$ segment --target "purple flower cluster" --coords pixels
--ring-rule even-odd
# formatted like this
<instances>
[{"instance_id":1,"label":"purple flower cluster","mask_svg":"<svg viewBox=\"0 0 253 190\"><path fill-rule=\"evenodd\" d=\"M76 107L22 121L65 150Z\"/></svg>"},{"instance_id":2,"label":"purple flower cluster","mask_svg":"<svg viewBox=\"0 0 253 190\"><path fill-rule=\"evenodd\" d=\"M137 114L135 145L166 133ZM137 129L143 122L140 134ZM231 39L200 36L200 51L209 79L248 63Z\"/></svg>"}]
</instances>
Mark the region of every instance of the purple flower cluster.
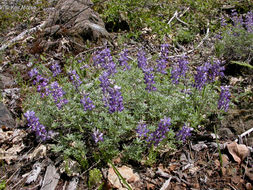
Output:
<instances>
[{"instance_id":1,"label":"purple flower cluster","mask_svg":"<svg viewBox=\"0 0 253 190\"><path fill-rule=\"evenodd\" d=\"M173 67L172 72L171 70L171 75L172 81L174 84L178 84L180 79L181 78L185 77L185 75L188 70L188 65L189 63L187 59L185 58L187 57L183 57L179 58L177 62Z\"/></svg>"},{"instance_id":2,"label":"purple flower cluster","mask_svg":"<svg viewBox=\"0 0 253 190\"><path fill-rule=\"evenodd\" d=\"M84 111L90 110L90 111L94 109L95 107L95 106L89 96L88 98L88 95L84 95L83 99L81 99L81 103L82 103L84 107Z\"/></svg>"},{"instance_id":3,"label":"purple flower cluster","mask_svg":"<svg viewBox=\"0 0 253 190\"><path fill-rule=\"evenodd\" d=\"M215 60L212 65L211 63L207 62L202 66L197 67L197 72L194 77L195 81L194 86L199 90L201 90L206 83L209 82L214 82L216 77L224 77L224 73L223 71L225 70L224 66L222 66L220 61L219 60Z\"/></svg>"},{"instance_id":4,"label":"purple flower cluster","mask_svg":"<svg viewBox=\"0 0 253 190\"><path fill-rule=\"evenodd\" d=\"M155 84L154 77L153 69L151 66L150 68L146 68L142 70L144 74L144 83L146 84L146 88L145 88L148 92L155 91L158 89L153 85Z\"/></svg>"},{"instance_id":5,"label":"purple flower cluster","mask_svg":"<svg viewBox=\"0 0 253 190\"><path fill-rule=\"evenodd\" d=\"M147 61L145 51L141 50L139 50L138 52L137 63L138 61L138 66L141 70L142 69L147 67Z\"/></svg>"},{"instance_id":6,"label":"purple flower cluster","mask_svg":"<svg viewBox=\"0 0 253 190\"><path fill-rule=\"evenodd\" d=\"M68 103L68 100L63 98L63 97L65 93L61 87L59 86L58 82L54 81L56 82L51 83L51 84L47 90L47 95L46 93L47 97L50 93L51 94L57 107L59 108L57 109L61 109L63 105Z\"/></svg>"},{"instance_id":7,"label":"purple flower cluster","mask_svg":"<svg viewBox=\"0 0 253 190\"><path fill-rule=\"evenodd\" d=\"M72 83L75 87L77 90L78 88L82 83L82 81L81 81L79 76L75 70L73 70L68 73L71 81L72 81Z\"/></svg>"},{"instance_id":8,"label":"purple flower cluster","mask_svg":"<svg viewBox=\"0 0 253 190\"><path fill-rule=\"evenodd\" d=\"M103 137L103 133L101 133L97 128L95 131L94 129L93 135L92 135L95 142L96 143L100 142L98 141L103 141L104 140Z\"/></svg>"},{"instance_id":9,"label":"purple flower cluster","mask_svg":"<svg viewBox=\"0 0 253 190\"><path fill-rule=\"evenodd\" d=\"M233 21L233 25L238 28L241 28L243 26L244 22L241 14L239 17L237 12L236 11L236 10L232 10L232 12L231 16L232 16L231 20Z\"/></svg>"},{"instance_id":10,"label":"purple flower cluster","mask_svg":"<svg viewBox=\"0 0 253 190\"><path fill-rule=\"evenodd\" d=\"M109 96L108 100L109 113L120 112L124 110L123 99L123 98L120 91L121 88L116 85L112 88L109 88L108 90Z\"/></svg>"},{"instance_id":11,"label":"purple flower cluster","mask_svg":"<svg viewBox=\"0 0 253 190\"><path fill-rule=\"evenodd\" d=\"M166 69L165 71L166 67L166 63L168 62L168 58L169 50L168 52L169 45L167 44L162 44L161 47L160 55L158 61L157 59L156 71L161 73L163 74L167 74Z\"/></svg>"},{"instance_id":12,"label":"purple flower cluster","mask_svg":"<svg viewBox=\"0 0 253 190\"><path fill-rule=\"evenodd\" d=\"M147 130L147 125L142 123L140 124L139 124L136 130L136 131L138 135L138 137L147 137L147 135L149 132L148 128Z\"/></svg>"},{"instance_id":13,"label":"purple flower cluster","mask_svg":"<svg viewBox=\"0 0 253 190\"><path fill-rule=\"evenodd\" d=\"M206 83L207 81L207 74L209 67L209 63L207 63L203 66L201 66L197 67L197 72L194 77L195 81L194 86L199 90L201 90Z\"/></svg>"},{"instance_id":14,"label":"purple flower cluster","mask_svg":"<svg viewBox=\"0 0 253 190\"><path fill-rule=\"evenodd\" d=\"M61 73L61 68L59 64L57 63L56 63L52 64L52 66L50 68L53 74L53 77L55 77Z\"/></svg>"},{"instance_id":15,"label":"purple flower cluster","mask_svg":"<svg viewBox=\"0 0 253 190\"><path fill-rule=\"evenodd\" d=\"M219 60L215 60L214 59L213 64L207 64L208 67L209 65L208 71L207 78L208 76L208 81L210 82L214 82L216 77L224 77L224 72L225 68L226 67L222 66L222 62Z\"/></svg>"},{"instance_id":16,"label":"purple flower cluster","mask_svg":"<svg viewBox=\"0 0 253 190\"><path fill-rule=\"evenodd\" d=\"M122 67L124 71L127 70L131 69L131 67L132 66L128 65L128 60L129 60L127 56L128 56L128 51L126 50L122 50L124 51L120 53L119 63L121 67Z\"/></svg>"},{"instance_id":17,"label":"purple flower cluster","mask_svg":"<svg viewBox=\"0 0 253 190\"><path fill-rule=\"evenodd\" d=\"M37 85L37 92L41 93L42 98L43 97L45 96L46 86L48 85L49 81L50 80L46 78L39 74L38 70L35 68L33 69L28 73L31 78L34 78L33 83L33 85Z\"/></svg>"},{"instance_id":18,"label":"purple flower cluster","mask_svg":"<svg viewBox=\"0 0 253 190\"><path fill-rule=\"evenodd\" d=\"M154 69L152 67L148 67L147 62L146 55L145 57L145 52L141 50L138 53L138 66L142 71L144 74L144 83L146 84L146 88L145 89L149 92L158 90L156 89L158 88L154 87L155 82L154 79L154 72L153 74Z\"/></svg>"},{"instance_id":19,"label":"purple flower cluster","mask_svg":"<svg viewBox=\"0 0 253 190\"><path fill-rule=\"evenodd\" d=\"M42 125L39 121L39 117L38 119L35 115L35 112L33 111L27 111L24 115L28 122L28 126L31 127L32 131L34 131L37 137L38 138L42 140L43 141L44 141L50 138L50 132L47 132L47 131L44 125Z\"/></svg>"},{"instance_id":20,"label":"purple flower cluster","mask_svg":"<svg viewBox=\"0 0 253 190\"><path fill-rule=\"evenodd\" d=\"M156 146L165 138L166 138L166 135L169 131L170 130L169 127L171 124L171 119L169 118L164 118L163 120L162 118L158 126L158 127L154 132L150 133L149 138L148 136L147 142L151 144L155 144L153 145Z\"/></svg>"},{"instance_id":21,"label":"purple flower cluster","mask_svg":"<svg viewBox=\"0 0 253 190\"><path fill-rule=\"evenodd\" d=\"M105 49L101 51L97 51L95 55L93 57L93 62L95 66L100 66L104 69L106 69L109 74L112 75L117 72L116 69L116 64L115 64L111 55L111 52L109 48L105 48Z\"/></svg>"},{"instance_id":22,"label":"purple flower cluster","mask_svg":"<svg viewBox=\"0 0 253 190\"><path fill-rule=\"evenodd\" d=\"M176 134L177 139L182 141L185 142L187 138L191 136L191 131L194 129L188 126L189 125L184 125L180 131Z\"/></svg>"},{"instance_id":23,"label":"purple flower cluster","mask_svg":"<svg viewBox=\"0 0 253 190\"><path fill-rule=\"evenodd\" d=\"M221 86L221 91L220 96L218 102L218 109L222 110L220 109L223 109L226 113L229 107L230 99L231 95L229 91L229 87L227 86Z\"/></svg>"},{"instance_id":24,"label":"purple flower cluster","mask_svg":"<svg viewBox=\"0 0 253 190\"><path fill-rule=\"evenodd\" d=\"M248 32L251 33L253 32L253 11L251 11L247 13L246 18L245 24Z\"/></svg>"}]
</instances>

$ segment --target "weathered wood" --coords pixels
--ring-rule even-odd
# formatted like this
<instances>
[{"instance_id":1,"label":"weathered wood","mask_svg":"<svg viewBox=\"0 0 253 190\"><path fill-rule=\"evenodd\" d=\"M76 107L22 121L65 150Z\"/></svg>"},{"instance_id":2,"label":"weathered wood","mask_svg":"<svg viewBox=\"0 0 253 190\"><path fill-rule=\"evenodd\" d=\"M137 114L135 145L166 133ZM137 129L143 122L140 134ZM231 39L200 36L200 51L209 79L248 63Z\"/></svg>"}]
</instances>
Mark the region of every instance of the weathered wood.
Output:
<instances>
[{"instance_id":1,"label":"weathered wood","mask_svg":"<svg viewBox=\"0 0 253 190\"><path fill-rule=\"evenodd\" d=\"M44 178L42 185L41 190L55 190L56 187L58 183L60 177L59 173L57 173L55 166L51 165L50 164L47 168Z\"/></svg>"}]
</instances>

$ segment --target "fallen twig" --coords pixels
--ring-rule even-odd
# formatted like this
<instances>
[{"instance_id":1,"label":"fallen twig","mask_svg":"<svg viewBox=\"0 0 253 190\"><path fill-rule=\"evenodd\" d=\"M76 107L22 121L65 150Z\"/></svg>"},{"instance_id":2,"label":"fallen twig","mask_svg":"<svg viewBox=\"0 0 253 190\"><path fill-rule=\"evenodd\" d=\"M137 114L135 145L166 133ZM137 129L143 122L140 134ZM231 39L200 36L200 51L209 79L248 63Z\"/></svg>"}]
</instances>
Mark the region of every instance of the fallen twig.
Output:
<instances>
[{"instance_id":1,"label":"fallen twig","mask_svg":"<svg viewBox=\"0 0 253 190\"><path fill-rule=\"evenodd\" d=\"M3 51L4 50L18 41L22 40L28 35L34 33L39 30L43 29L45 27L46 23L46 21L43 22L43 23L37 26L30 29L28 29L24 31L20 34L14 38L9 41L5 43L0 47L0 51Z\"/></svg>"},{"instance_id":2,"label":"fallen twig","mask_svg":"<svg viewBox=\"0 0 253 190\"><path fill-rule=\"evenodd\" d=\"M172 176L169 176L171 177L167 180L165 182L161 188L160 190L166 190L170 184L170 182L172 178Z\"/></svg>"},{"instance_id":3,"label":"fallen twig","mask_svg":"<svg viewBox=\"0 0 253 190\"><path fill-rule=\"evenodd\" d=\"M170 25L170 24L174 18L176 18L178 14L178 12L176 11L173 16L168 22L167 24Z\"/></svg>"},{"instance_id":4,"label":"fallen twig","mask_svg":"<svg viewBox=\"0 0 253 190\"><path fill-rule=\"evenodd\" d=\"M247 135L251 133L252 131L253 133L253 126L252 128L246 131L240 135L238 135L238 138L242 138ZM238 142L238 139L236 139L235 142Z\"/></svg>"}]
</instances>

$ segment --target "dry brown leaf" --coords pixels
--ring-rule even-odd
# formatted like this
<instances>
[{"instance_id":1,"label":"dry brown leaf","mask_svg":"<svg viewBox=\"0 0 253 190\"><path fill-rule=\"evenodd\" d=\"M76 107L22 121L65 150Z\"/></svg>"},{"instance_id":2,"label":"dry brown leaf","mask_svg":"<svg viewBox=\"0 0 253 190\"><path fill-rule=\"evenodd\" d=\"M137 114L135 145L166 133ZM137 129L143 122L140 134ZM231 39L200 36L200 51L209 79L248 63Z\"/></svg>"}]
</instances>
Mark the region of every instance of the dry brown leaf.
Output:
<instances>
[{"instance_id":1,"label":"dry brown leaf","mask_svg":"<svg viewBox=\"0 0 253 190\"><path fill-rule=\"evenodd\" d=\"M252 182L253 180L253 168L250 168L244 167L245 169L245 174Z\"/></svg>"},{"instance_id":2,"label":"dry brown leaf","mask_svg":"<svg viewBox=\"0 0 253 190\"><path fill-rule=\"evenodd\" d=\"M46 156L46 153L47 149L45 145L40 145L40 146L36 148L33 152L28 155L28 159L31 160L33 160L35 158L42 158Z\"/></svg>"},{"instance_id":3,"label":"dry brown leaf","mask_svg":"<svg viewBox=\"0 0 253 190\"><path fill-rule=\"evenodd\" d=\"M226 154L222 154L222 163L223 167L226 167L229 163L229 159L227 155Z\"/></svg>"},{"instance_id":4,"label":"dry brown leaf","mask_svg":"<svg viewBox=\"0 0 253 190\"><path fill-rule=\"evenodd\" d=\"M250 152L246 145L240 144L239 145L235 142L233 142L229 144L228 143L227 148L229 152L237 163L240 164L241 164L242 161L248 156Z\"/></svg>"}]
</instances>

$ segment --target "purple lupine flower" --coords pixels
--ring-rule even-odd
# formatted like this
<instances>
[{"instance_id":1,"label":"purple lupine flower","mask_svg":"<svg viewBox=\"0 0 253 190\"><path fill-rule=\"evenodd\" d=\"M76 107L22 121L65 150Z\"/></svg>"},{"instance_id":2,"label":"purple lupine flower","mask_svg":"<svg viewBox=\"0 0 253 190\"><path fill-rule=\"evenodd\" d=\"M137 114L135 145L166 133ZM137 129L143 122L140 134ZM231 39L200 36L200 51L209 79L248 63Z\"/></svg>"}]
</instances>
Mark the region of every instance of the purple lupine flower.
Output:
<instances>
[{"instance_id":1,"label":"purple lupine flower","mask_svg":"<svg viewBox=\"0 0 253 190\"><path fill-rule=\"evenodd\" d=\"M109 48L105 48L105 49L101 51L97 51L93 57L93 62L95 66L101 66L102 68L107 70L110 75L113 74L117 72L116 69L116 65L113 61L113 59L111 55L111 52Z\"/></svg>"},{"instance_id":2,"label":"purple lupine flower","mask_svg":"<svg viewBox=\"0 0 253 190\"><path fill-rule=\"evenodd\" d=\"M181 131L180 129L176 135L177 139L182 141L185 142L187 138L191 136L191 131L194 129L188 126L190 125L185 124L182 128Z\"/></svg>"},{"instance_id":3,"label":"purple lupine flower","mask_svg":"<svg viewBox=\"0 0 253 190\"><path fill-rule=\"evenodd\" d=\"M241 28L243 26L244 22L241 14L239 17L238 14L236 11L237 10L232 10L232 15L231 13L232 17L231 20L233 21L233 25L238 28Z\"/></svg>"},{"instance_id":4,"label":"purple lupine flower","mask_svg":"<svg viewBox=\"0 0 253 190\"><path fill-rule=\"evenodd\" d=\"M61 73L61 68L59 64L58 63L54 63L50 68L53 74L53 77L55 77Z\"/></svg>"},{"instance_id":5,"label":"purple lupine flower","mask_svg":"<svg viewBox=\"0 0 253 190\"><path fill-rule=\"evenodd\" d=\"M154 75L152 71L153 71L153 69L151 66L150 68L146 68L144 69L143 67L144 77L144 83L146 84L146 88L145 89L149 92L158 90L156 89L158 88L154 87L155 82L154 79Z\"/></svg>"},{"instance_id":6,"label":"purple lupine flower","mask_svg":"<svg viewBox=\"0 0 253 190\"><path fill-rule=\"evenodd\" d=\"M185 77L185 75L188 70L188 65L189 63L187 59L185 58L187 57L181 57L183 58L179 58L177 62L173 67L172 72L171 70L171 75L172 81L174 84L178 84L180 79L181 78Z\"/></svg>"},{"instance_id":7,"label":"purple lupine flower","mask_svg":"<svg viewBox=\"0 0 253 190\"><path fill-rule=\"evenodd\" d=\"M32 78L38 75L38 71L37 68L32 68L34 69L30 69L32 70L28 72L30 78Z\"/></svg>"},{"instance_id":8,"label":"purple lupine flower","mask_svg":"<svg viewBox=\"0 0 253 190\"><path fill-rule=\"evenodd\" d=\"M33 111L27 111L24 115L28 122L28 126L31 127L32 131L34 131L36 135L36 137L43 141L44 141L50 138L50 133L48 133L44 125L42 125L39 121L39 117L38 119L35 115L35 112Z\"/></svg>"},{"instance_id":9,"label":"purple lupine flower","mask_svg":"<svg viewBox=\"0 0 253 190\"><path fill-rule=\"evenodd\" d=\"M122 67L125 72L125 70L129 70L132 68L130 67L132 66L128 65L128 60L129 60L127 56L128 56L128 50L124 49L126 50L124 50L120 53L120 57L118 61L119 61L120 66Z\"/></svg>"},{"instance_id":10,"label":"purple lupine flower","mask_svg":"<svg viewBox=\"0 0 253 190\"><path fill-rule=\"evenodd\" d=\"M156 71L161 73L163 74L167 74L166 70L165 72L166 66L166 64L168 60L168 56L169 52L168 50L169 46L168 44L162 44L161 46L161 50L160 55L158 61L157 59Z\"/></svg>"},{"instance_id":11,"label":"purple lupine flower","mask_svg":"<svg viewBox=\"0 0 253 190\"><path fill-rule=\"evenodd\" d=\"M57 109L61 109L62 106L68 103L68 100L63 98L63 97L65 93L61 87L59 85L57 81L53 82L50 86L49 91L48 89L49 94L51 94L57 107L59 108Z\"/></svg>"},{"instance_id":12,"label":"purple lupine flower","mask_svg":"<svg viewBox=\"0 0 253 190\"><path fill-rule=\"evenodd\" d=\"M210 63L206 62L204 66L201 66L197 67L197 72L194 77L195 81L194 86L199 90L203 89L202 88L206 83L208 79L207 77L207 73L210 68Z\"/></svg>"},{"instance_id":13,"label":"purple lupine flower","mask_svg":"<svg viewBox=\"0 0 253 190\"><path fill-rule=\"evenodd\" d=\"M68 73L70 77L70 81L71 80L73 85L74 85L77 90L78 88L82 83L82 81L81 81L79 76L75 70L73 70Z\"/></svg>"},{"instance_id":14,"label":"purple lupine flower","mask_svg":"<svg viewBox=\"0 0 253 190\"><path fill-rule=\"evenodd\" d=\"M136 130L138 137L147 137L147 135L149 131L147 128L147 125L142 123L140 124L139 124Z\"/></svg>"},{"instance_id":15,"label":"purple lupine flower","mask_svg":"<svg viewBox=\"0 0 253 190\"><path fill-rule=\"evenodd\" d=\"M247 13L246 18L245 24L248 32L251 33L253 32L253 11L251 11Z\"/></svg>"},{"instance_id":16,"label":"purple lupine flower","mask_svg":"<svg viewBox=\"0 0 253 190\"><path fill-rule=\"evenodd\" d=\"M153 146L157 146L165 137L166 139L166 135L169 131L170 130L169 127L171 124L171 120L172 119L164 117L166 118L162 119L161 119L157 129L154 132L150 133L149 138L148 137L147 141L150 145L153 144L155 145Z\"/></svg>"},{"instance_id":17,"label":"purple lupine flower","mask_svg":"<svg viewBox=\"0 0 253 190\"><path fill-rule=\"evenodd\" d=\"M45 95L45 91L47 91L46 89L47 85L48 87L49 79L46 78L38 74L38 76L37 74L33 82L34 85L37 85L37 92L41 93L41 97L44 97Z\"/></svg>"},{"instance_id":18,"label":"purple lupine flower","mask_svg":"<svg viewBox=\"0 0 253 190\"><path fill-rule=\"evenodd\" d=\"M90 96L89 98L87 93L86 96L85 94L82 100L81 98L81 103L82 103L84 107L84 111L90 110L90 111L95 108L95 104L94 106L92 99L91 101Z\"/></svg>"},{"instance_id":19,"label":"purple lupine flower","mask_svg":"<svg viewBox=\"0 0 253 190\"><path fill-rule=\"evenodd\" d=\"M109 95L108 97L108 101L109 113L120 112L124 110L123 99L123 98L120 91L121 88L119 86L115 85L113 88L109 88L108 91Z\"/></svg>"},{"instance_id":20,"label":"purple lupine flower","mask_svg":"<svg viewBox=\"0 0 253 190\"><path fill-rule=\"evenodd\" d=\"M221 27L227 26L226 20L222 14L221 20L220 18L220 23Z\"/></svg>"},{"instance_id":21,"label":"purple lupine flower","mask_svg":"<svg viewBox=\"0 0 253 190\"><path fill-rule=\"evenodd\" d=\"M207 73L207 78L209 82L214 82L216 77L224 77L224 72L223 72L225 69L225 67L220 65L222 64L220 60L216 60L212 62L214 63L213 64L209 64L208 75Z\"/></svg>"},{"instance_id":22,"label":"purple lupine flower","mask_svg":"<svg viewBox=\"0 0 253 190\"><path fill-rule=\"evenodd\" d=\"M220 96L218 102L218 109L222 110L220 109L223 109L226 113L229 107L230 99L231 95L229 91L229 87L227 86L221 86L220 89L221 87L221 91Z\"/></svg>"},{"instance_id":23,"label":"purple lupine flower","mask_svg":"<svg viewBox=\"0 0 253 190\"><path fill-rule=\"evenodd\" d=\"M100 82L100 86L102 89L103 93L106 93L107 91L107 90L111 84L111 82L109 80L109 73L105 71L104 71L100 77L99 78L99 79L101 83Z\"/></svg>"},{"instance_id":24,"label":"purple lupine flower","mask_svg":"<svg viewBox=\"0 0 253 190\"><path fill-rule=\"evenodd\" d=\"M103 141L104 140L103 137L103 133L101 133L97 128L95 131L94 129L93 135L92 135L95 142L96 143L100 142L98 141Z\"/></svg>"},{"instance_id":25,"label":"purple lupine flower","mask_svg":"<svg viewBox=\"0 0 253 190\"><path fill-rule=\"evenodd\" d=\"M143 50L139 50L138 53L138 58L137 59L138 63L138 67L142 69L147 67L147 61L145 52Z\"/></svg>"}]
</instances>

